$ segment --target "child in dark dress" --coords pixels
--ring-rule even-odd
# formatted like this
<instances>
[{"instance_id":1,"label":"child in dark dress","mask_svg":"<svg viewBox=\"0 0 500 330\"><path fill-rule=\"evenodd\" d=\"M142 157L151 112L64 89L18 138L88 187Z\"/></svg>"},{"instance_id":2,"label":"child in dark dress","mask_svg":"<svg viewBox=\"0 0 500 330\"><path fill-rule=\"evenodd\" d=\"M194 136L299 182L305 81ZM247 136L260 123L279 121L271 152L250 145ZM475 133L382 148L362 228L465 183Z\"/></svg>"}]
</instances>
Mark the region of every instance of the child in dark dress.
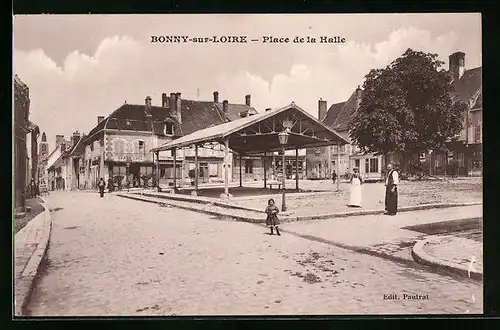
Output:
<instances>
[{"instance_id":1,"label":"child in dark dress","mask_svg":"<svg viewBox=\"0 0 500 330\"><path fill-rule=\"evenodd\" d=\"M265 211L267 215L266 224L270 229L270 234L273 235L273 228L275 228L278 236L281 236L278 226L279 226L279 220L277 216L278 212L279 214L279 210L275 205L275 203L273 199L269 199L268 204Z\"/></svg>"}]
</instances>

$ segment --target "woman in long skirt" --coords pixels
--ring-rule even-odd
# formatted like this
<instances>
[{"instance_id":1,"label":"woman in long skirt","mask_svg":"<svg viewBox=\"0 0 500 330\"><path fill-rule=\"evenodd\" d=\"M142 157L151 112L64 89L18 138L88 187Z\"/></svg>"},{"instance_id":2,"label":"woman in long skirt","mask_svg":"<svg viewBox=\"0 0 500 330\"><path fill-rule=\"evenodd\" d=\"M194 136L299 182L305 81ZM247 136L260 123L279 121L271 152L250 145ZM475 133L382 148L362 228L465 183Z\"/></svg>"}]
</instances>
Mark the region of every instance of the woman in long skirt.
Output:
<instances>
[{"instance_id":1,"label":"woman in long skirt","mask_svg":"<svg viewBox=\"0 0 500 330\"><path fill-rule=\"evenodd\" d=\"M363 183L363 179L360 173L358 168L354 168L353 171L354 172L351 178L351 183L350 198L348 206L353 207L361 207L362 203L362 191L361 186Z\"/></svg>"}]
</instances>

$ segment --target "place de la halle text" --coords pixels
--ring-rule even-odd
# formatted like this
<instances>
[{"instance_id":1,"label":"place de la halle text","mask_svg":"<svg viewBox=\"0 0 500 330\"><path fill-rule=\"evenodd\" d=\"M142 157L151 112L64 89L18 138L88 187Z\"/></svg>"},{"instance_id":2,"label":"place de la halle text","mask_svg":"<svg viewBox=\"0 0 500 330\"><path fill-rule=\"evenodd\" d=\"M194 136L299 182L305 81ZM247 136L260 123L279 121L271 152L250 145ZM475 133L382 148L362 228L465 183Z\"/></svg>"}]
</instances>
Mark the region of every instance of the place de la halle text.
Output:
<instances>
[{"instance_id":1,"label":"place de la halle text","mask_svg":"<svg viewBox=\"0 0 500 330\"><path fill-rule=\"evenodd\" d=\"M318 43L341 44L346 42L346 38L339 36L325 36L313 37L309 36L303 37L298 36L292 37L262 36L264 37L254 39L247 36L221 36L203 37L181 36L151 36L151 43L211 43L248 43L259 42L269 44L305 43Z\"/></svg>"}]
</instances>

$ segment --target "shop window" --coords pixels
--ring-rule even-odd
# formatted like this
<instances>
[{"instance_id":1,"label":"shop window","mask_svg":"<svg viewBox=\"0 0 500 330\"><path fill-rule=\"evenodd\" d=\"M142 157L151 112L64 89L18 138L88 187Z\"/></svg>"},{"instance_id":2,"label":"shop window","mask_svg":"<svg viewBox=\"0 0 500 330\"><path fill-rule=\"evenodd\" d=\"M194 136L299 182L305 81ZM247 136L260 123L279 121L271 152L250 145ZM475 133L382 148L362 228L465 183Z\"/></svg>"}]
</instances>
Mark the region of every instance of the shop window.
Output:
<instances>
[{"instance_id":1,"label":"shop window","mask_svg":"<svg viewBox=\"0 0 500 330\"><path fill-rule=\"evenodd\" d=\"M246 159L245 162L245 174L252 174L253 172L253 160L249 159Z\"/></svg>"},{"instance_id":2,"label":"shop window","mask_svg":"<svg viewBox=\"0 0 500 330\"><path fill-rule=\"evenodd\" d=\"M360 161L361 160L357 159L355 161L355 167L359 169L360 167Z\"/></svg>"},{"instance_id":3,"label":"shop window","mask_svg":"<svg viewBox=\"0 0 500 330\"><path fill-rule=\"evenodd\" d=\"M151 166L141 166L140 169L140 174L141 176L146 175L151 175L153 172L153 167Z\"/></svg>"}]
</instances>

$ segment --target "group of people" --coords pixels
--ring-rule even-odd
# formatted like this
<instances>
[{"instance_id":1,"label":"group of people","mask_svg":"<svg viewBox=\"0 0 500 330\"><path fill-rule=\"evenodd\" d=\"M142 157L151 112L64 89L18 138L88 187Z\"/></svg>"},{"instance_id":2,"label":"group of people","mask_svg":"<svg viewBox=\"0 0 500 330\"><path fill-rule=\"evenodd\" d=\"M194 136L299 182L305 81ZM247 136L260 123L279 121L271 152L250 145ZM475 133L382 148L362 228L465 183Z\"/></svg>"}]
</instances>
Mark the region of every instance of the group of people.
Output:
<instances>
[{"instance_id":1,"label":"group of people","mask_svg":"<svg viewBox=\"0 0 500 330\"><path fill-rule=\"evenodd\" d=\"M385 214L393 216L397 214L398 198L399 175L397 169L395 169L393 164L388 164L387 169L387 174L385 180ZM350 192L350 196L348 206L353 207L362 207L362 193L363 177L359 172L359 168L354 168L350 180L351 185ZM269 199L265 212L267 215L266 224L269 229L270 227L270 235L274 235L274 229L280 237L279 225L280 223L278 217L279 210L275 204L274 199ZM337 178L334 171L332 176L334 181L334 183Z\"/></svg>"},{"instance_id":2,"label":"group of people","mask_svg":"<svg viewBox=\"0 0 500 330\"><path fill-rule=\"evenodd\" d=\"M387 174L385 180L385 210L387 215L396 215L397 211L398 199L398 192L397 187L399 184L399 175L393 164L388 164L387 169ZM362 203L362 191L361 187L363 183L363 177L359 172L359 168L354 168L353 173L351 177L351 184L350 197L348 206L353 207L361 207Z\"/></svg>"},{"instance_id":3,"label":"group of people","mask_svg":"<svg viewBox=\"0 0 500 330\"><path fill-rule=\"evenodd\" d=\"M34 178L32 178L27 188L27 192L26 197L29 198L33 198L40 195L39 186L36 182Z\"/></svg>"}]
</instances>

